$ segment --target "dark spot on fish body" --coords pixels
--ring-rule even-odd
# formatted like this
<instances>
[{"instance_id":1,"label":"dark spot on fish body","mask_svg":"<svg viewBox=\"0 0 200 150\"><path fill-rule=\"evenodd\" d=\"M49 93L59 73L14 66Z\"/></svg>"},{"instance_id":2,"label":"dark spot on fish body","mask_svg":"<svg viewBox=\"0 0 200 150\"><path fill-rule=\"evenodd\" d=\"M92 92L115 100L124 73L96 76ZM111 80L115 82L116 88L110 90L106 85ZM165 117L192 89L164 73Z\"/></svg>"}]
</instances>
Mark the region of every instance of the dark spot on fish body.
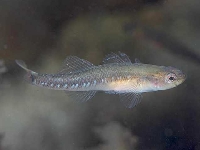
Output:
<instances>
[{"instance_id":1,"label":"dark spot on fish body","mask_svg":"<svg viewBox=\"0 0 200 150\"><path fill-rule=\"evenodd\" d=\"M35 82L36 85L39 85L40 81L39 79L36 79Z\"/></svg>"},{"instance_id":2,"label":"dark spot on fish body","mask_svg":"<svg viewBox=\"0 0 200 150\"><path fill-rule=\"evenodd\" d=\"M35 78L34 80L34 76L30 73L31 74L28 74L25 76L25 80L30 83L33 84L34 84Z\"/></svg>"},{"instance_id":3,"label":"dark spot on fish body","mask_svg":"<svg viewBox=\"0 0 200 150\"><path fill-rule=\"evenodd\" d=\"M25 80L29 83L34 84L35 80L34 74L33 76L31 73L32 72L28 72L24 77Z\"/></svg>"}]
</instances>

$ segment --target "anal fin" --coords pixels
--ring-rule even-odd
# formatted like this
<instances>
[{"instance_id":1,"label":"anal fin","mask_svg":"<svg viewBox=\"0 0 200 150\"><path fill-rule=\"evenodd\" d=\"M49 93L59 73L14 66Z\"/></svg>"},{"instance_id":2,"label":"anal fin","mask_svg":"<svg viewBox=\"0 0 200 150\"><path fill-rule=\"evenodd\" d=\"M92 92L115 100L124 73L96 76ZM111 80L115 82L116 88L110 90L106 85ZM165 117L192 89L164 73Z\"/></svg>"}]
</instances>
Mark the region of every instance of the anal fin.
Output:
<instances>
[{"instance_id":1,"label":"anal fin","mask_svg":"<svg viewBox=\"0 0 200 150\"><path fill-rule=\"evenodd\" d=\"M141 94L139 93L121 93L119 94L120 96L120 100L124 105L125 107L129 108L133 108L134 107L141 102Z\"/></svg>"},{"instance_id":2,"label":"anal fin","mask_svg":"<svg viewBox=\"0 0 200 150\"><path fill-rule=\"evenodd\" d=\"M72 99L79 102L85 102L89 100L90 99L95 95L96 91L65 91L68 96Z\"/></svg>"}]
</instances>

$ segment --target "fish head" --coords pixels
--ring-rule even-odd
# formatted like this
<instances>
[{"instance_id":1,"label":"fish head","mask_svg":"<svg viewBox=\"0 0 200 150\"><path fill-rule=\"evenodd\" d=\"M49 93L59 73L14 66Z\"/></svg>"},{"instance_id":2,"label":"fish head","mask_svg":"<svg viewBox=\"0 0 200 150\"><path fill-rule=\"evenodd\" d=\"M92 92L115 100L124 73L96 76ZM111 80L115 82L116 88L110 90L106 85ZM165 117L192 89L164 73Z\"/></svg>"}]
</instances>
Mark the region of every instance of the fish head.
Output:
<instances>
[{"instance_id":1,"label":"fish head","mask_svg":"<svg viewBox=\"0 0 200 150\"><path fill-rule=\"evenodd\" d=\"M185 81L186 77L186 75L180 70L173 67L162 67L161 71L157 74L157 82L155 83L154 84L157 90L164 90L173 88L179 85Z\"/></svg>"}]
</instances>

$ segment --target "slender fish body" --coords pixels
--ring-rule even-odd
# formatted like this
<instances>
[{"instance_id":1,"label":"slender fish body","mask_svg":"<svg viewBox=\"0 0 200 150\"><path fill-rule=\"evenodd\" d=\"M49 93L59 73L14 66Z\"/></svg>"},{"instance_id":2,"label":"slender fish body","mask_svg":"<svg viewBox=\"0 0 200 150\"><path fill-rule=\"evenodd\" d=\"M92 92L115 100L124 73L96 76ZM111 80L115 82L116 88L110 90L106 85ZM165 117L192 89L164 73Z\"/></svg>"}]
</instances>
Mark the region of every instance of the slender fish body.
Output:
<instances>
[{"instance_id":1,"label":"slender fish body","mask_svg":"<svg viewBox=\"0 0 200 150\"><path fill-rule=\"evenodd\" d=\"M75 56L70 56L66 58L63 69L59 73L55 74L40 74L32 71L27 68L24 62L20 60L16 60L17 64L27 71L26 80L33 85L45 87L50 89L59 90L63 90L73 98L79 101L86 101L93 97L97 91L104 91L107 93L112 93L119 94L121 100L126 107L131 108L137 105L140 101L141 93L169 89L175 87L183 82L187 77L179 70L173 67L158 66L154 65L140 63L138 60L134 63L132 63L126 54L119 52L119 54L112 53L106 56L103 61L103 65L95 66L89 62L85 60L79 58Z\"/></svg>"}]
</instances>

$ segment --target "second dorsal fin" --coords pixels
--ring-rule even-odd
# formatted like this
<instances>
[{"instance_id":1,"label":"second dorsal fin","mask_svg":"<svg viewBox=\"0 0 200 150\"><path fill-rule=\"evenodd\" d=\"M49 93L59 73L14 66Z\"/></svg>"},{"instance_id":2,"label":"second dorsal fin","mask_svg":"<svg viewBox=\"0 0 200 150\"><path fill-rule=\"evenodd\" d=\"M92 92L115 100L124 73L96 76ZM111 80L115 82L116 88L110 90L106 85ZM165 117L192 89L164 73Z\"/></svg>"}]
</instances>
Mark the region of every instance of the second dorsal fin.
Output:
<instances>
[{"instance_id":1,"label":"second dorsal fin","mask_svg":"<svg viewBox=\"0 0 200 150\"><path fill-rule=\"evenodd\" d=\"M58 73L63 74L69 74L81 72L85 70L88 70L92 68L93 66L94 68L94 65L88 61L86 60L81 59L75 56L70 56L66 58L64 62L62 70Z\"/></svg>"},{"instance_id":2,"label":"second dorsal fin","mask_svg":"<svg viewBox=\"0 0 200 150\"><path fill-rule=\"evenodd\" d=\"M104 64L115 63L131 63L131 61L128 56L124 53L118 52L118 54L112 53L109 54L105 56L104 60L103 58L103 62Z\"/></svg>"}]
</instances>

